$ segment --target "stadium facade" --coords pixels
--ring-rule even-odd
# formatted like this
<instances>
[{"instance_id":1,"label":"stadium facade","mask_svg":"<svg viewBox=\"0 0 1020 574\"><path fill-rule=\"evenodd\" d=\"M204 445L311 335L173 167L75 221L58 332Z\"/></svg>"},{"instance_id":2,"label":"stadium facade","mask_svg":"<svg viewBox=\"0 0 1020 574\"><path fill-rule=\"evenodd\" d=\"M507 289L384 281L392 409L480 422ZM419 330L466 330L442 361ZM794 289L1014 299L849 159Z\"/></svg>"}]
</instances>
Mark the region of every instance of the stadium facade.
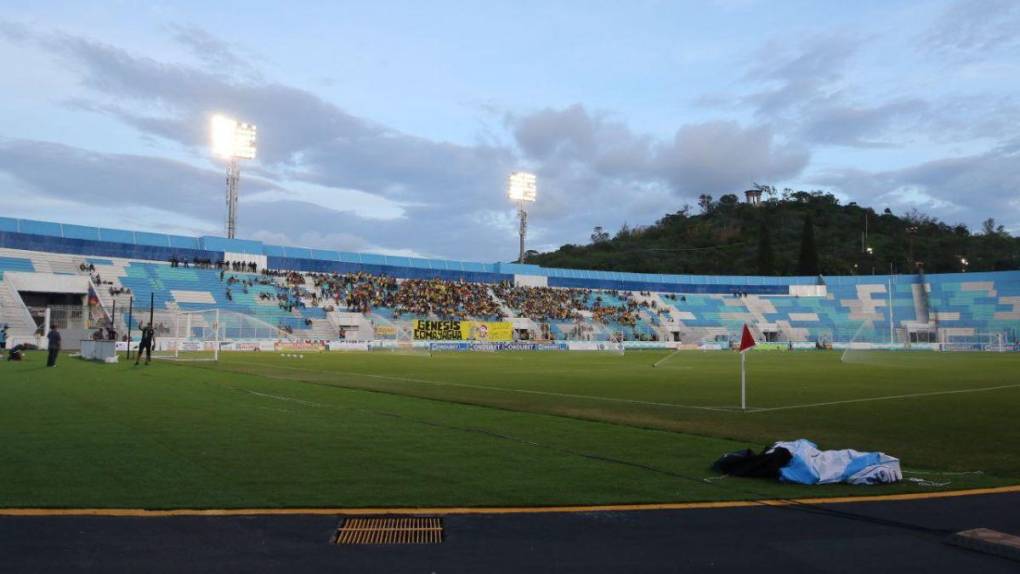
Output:
<instances>
[{"instance_id":1,"label":"stadium facade","mask_svg":"<svg viewBox=\"0 0 1020 574\"><path fill-rule=\"evenodd\" d=\"M1020 271L943 274L793 277L668 275L549 268L511 263L485 263L359 253L270 245L263 242L210 236L190 237L0 217L0 324L10 325L12 339L35 337L44 306L63 311L60 325L69 330L92 330L100 317L124 324L122 313L131 298L133 308L147 307L151 296L157 314L215 309L249 315L284 329L298 339L331 340L344 331L346 337L372 337L379 326L437 317L427 315L409 316L380 306L360 313L315 297L314 274L363 274L407 280L437 279L487 285L508 284L527 289L554 288L592 290L586 297L602 306L633 309L627 322L600 320L583 303L570 320L535 317L494 296L517 333L530 338L568 339L582 332L589 338L621 337L625 340L692 345L732 340L746 322L761 339L776 342L824 344L859 340L875 344L918 345L996 341L1015 344L1020 326ZM306 295L296 308L282 309L268 294L287 285L263 285L244 278L261 276L207 268L170 266L169 260L253 263L257 270L294 271L308 277ZM239 280L245 289L227 292ZM579 324L598 327L577 330Z\"/></svg>"}]
</instances>

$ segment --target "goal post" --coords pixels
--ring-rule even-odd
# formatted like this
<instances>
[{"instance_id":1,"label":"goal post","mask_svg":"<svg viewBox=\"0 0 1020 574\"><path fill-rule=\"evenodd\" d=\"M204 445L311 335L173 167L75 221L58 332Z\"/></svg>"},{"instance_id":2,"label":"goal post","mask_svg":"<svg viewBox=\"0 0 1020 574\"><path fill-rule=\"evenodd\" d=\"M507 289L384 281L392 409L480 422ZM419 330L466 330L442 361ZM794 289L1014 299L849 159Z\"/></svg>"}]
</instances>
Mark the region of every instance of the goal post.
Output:
<instances>
[{"instance_id":1,"label":"goal post","mask_svg":"<svg viewBox=\"0 0 1020 574\"><path fill-rule=\"evenodd\" d=\"M271 349L277 343L294 341L294 336L283 328L252 315L216 308L201 310L181 310L164 314L164 318L156 321L156 344L152 358L182 361L218 361L223 350L254 350L267 346Z\"/></svg>"},{"instance_id":2,"label":"goal post","mask_svg":"<svg viewBox=\"0 0 1020 574\"><path fill-rule=\"evenodd\" d=\"M370 320L374 336L373 342L369 346L369 351L382 352L387 352L400 355L423 357L432 357L431 347L427 341L416 341L414 337L413 321L390 319L380 314L372 313Z\"/></svg>"},{"instance_id":3,"label":"goal post","mask_svg":"<svg viewBox=\"0 0 1020 574\"><path fill-rule=\"evenodd\" d=\"M172 316L172 325L157 324L156 339L156 346L153 352L153 358L181 361L218 361L223 332L220 308L206 311L179 311Z\"/></svg>"},{"instance_id":4,"label":"goal post","mask_svg":"<svg viewBox=\"0 0 1020 574\"><path fill-rule=\"evenodd\" d=\"M998 332L986 332L962 333L944 332L939 347L939 351L950 352L1003 352L1008 350L1006 333Z\"/></svg>"}]
</instances>

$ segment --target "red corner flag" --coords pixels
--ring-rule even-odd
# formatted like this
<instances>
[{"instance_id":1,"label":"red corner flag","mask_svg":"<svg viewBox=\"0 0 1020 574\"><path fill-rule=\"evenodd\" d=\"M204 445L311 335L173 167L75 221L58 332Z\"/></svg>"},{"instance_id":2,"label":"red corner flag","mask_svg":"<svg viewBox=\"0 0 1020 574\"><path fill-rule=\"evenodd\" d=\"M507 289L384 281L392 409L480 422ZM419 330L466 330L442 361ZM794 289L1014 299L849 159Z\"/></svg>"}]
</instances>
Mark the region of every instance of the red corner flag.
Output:
<instances>
[{"instance_id":1,"label":"red corner flag","mask_svg":"<svg viewBox=\"0 0 1020 574\"><path fill-rule=\"evenodd\" d=\"M740 343L739 351L742 352L751 348L755 346L756 343L750 331L748 326L745 324L743 327L742 335Z\"/></svg>"}]
</instances>

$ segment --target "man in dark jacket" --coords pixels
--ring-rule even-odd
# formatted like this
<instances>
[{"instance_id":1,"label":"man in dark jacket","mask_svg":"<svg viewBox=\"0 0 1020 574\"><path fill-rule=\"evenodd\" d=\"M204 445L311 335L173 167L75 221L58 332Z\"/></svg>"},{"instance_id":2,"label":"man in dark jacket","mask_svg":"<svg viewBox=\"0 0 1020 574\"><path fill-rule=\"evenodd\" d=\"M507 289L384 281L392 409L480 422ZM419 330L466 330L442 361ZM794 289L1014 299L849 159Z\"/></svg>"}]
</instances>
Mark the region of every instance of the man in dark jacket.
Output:
<instances>
[{"instance_id":1,"label":"man in dark jacket","mask_svg":"<svg viewBox=\"0 0 1020 574\"><path fill-rule=\"evenodd\" d=\"M54 367L61 347L61 336L57 330L51 328L47 335L48 341L48 354L47 367Z\"/></svg>"},{"instance_id":2,"label":"man in dark jacket","mask_svg":"<svg viewBox=\"0 0 1020 574\"><path fill-rule=\"evenodd\" d=\"M144 350L146 356L146 365L150 364L152 348L154 344L154 331L151 323L148 325L141 328L141 340L139 346L135 364L138 365Z\"/></svg>"}]
</instances>

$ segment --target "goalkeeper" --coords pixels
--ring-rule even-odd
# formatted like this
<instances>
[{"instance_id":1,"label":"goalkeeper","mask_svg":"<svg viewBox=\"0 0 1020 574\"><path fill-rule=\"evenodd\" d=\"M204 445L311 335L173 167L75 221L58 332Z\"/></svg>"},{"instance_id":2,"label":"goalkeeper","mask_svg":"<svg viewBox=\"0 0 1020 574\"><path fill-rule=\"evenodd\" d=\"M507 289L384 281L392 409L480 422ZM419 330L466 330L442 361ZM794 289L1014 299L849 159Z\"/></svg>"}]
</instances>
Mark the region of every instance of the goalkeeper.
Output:
<instances>
[{"instance_id":1,"label":"goalkeeper","mask_svg":"<svg viewBox=\"0 0 1020 574\"><path fill-rule=\"evenodd\" d=\"M155 340L155 334L151 324L142 327L141 332L141 340L139 346L135 365L138 365L144 350L146 357L145 365L149 365L151 358L151 353Z\"/></svg>"}]
</instances>

